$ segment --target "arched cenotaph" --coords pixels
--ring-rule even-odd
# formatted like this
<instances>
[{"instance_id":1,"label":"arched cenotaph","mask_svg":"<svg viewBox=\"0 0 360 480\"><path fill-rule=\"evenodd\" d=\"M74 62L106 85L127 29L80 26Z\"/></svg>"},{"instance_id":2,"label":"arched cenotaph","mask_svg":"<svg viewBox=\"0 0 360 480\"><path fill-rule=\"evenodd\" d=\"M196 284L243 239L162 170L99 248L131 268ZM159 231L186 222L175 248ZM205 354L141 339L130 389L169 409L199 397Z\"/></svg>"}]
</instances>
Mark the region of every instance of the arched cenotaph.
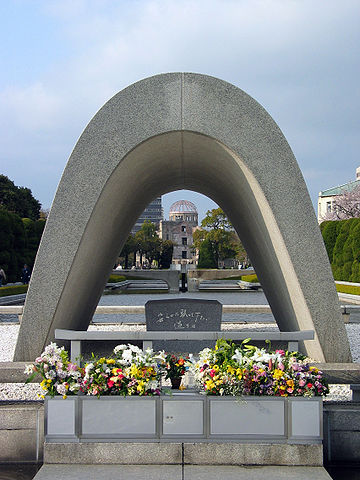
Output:
<instances>
[{"instance_id":1,"label":"arched cenotaph","mask_svg":"<svg viewBox=\"0 0 360 480\"><path fill-rule=\"evenodd\" d=\"M317 361L348 362L351 356L328 259L306 186L294 155L278 126L266 111L252 98L235 86L213 77L190 73L168 73L142 80L122 90L107 102L92 119L77 142L61 178L38 252L24 310L14 360L32 361L53 338L55 328L86 330L96 307L115 260L135 221L150 201L158 195L180 189L194 190L211 198L227 213L252 260L280 330L287 331L310 329L315 330L315 340L305 342L307 353Z\"/></svg>"}]
</instances>

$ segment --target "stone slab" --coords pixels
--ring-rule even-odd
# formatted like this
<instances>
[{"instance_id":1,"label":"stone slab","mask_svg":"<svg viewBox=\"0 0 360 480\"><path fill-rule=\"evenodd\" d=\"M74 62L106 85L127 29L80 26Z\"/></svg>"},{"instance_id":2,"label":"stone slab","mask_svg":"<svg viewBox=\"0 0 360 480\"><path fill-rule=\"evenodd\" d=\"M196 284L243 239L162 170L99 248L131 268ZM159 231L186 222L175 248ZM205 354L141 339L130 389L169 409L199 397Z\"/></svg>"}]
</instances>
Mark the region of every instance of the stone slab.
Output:
<instances>
[{"instance_id":1,"label":"stone slab","mask_svg":"<svg viewBox=\"0 0 360 480\"><path fill-rule=\"evenodd\" d=\"M75 464L112 464L135 465L139 464L156 465L162 465L181 464L182 460L182 447L181 443L133 443L129 442L117 443L96 442L92 443L44 443L44 464L66 464L70 463Z\"/></svg>"},{"instance_id":2,"label":"stone slab","mask_svg":"<svg viewBox=\"0 0 360 480\"><path fill-rule=\"evenodd\" d=\"M146 327L147 331L220 331L221 327L222 309L221 303L216 300L178 299L171 299L167 300L154 300L148 301L145 305ZM189 352L196 353L206 347L213 347L215 342L187 340L188 341L154 341L153 346L154 350L164 350L170 352Z\"/></svg>"},{"instance_id":3,"label":"stone slab","mask_svg":"<svg viewBox=\"0 0 360 480\"><path fill-rule=\"evenodd\" d=\"M330 476L323 467L280 467L276 466L252 467L220 466L185 466L184 471L184 480L217 480L221 477L221 480L287 480L331 480Z\"/></svg>"},{"instance_id":4,"label":"stone slab","mask_svg":"<svg viewBox=\"0 0 360 480\"><path fill-rule=\"evenodd\" d=\"M24 429L20 430L0 430L0 463L34 462L38 462L38 445L36 431L34 430L27 430Z\"/></svg>"},{"instance_id":5,"label":"stone slab","mask_svg":"<svg viewBox=\"0 0 360 480\"><path fill-rule=\"evenodd\" d=\"M184 463L192 465L258 465L323 466L323 449L321 444L304 445L296 444L274 444L228 443L184 443Z\"/></svg>"},{"instance_id":6,"label":"stone slab","mask_svg":"<svg viewBox=\"0 0 360 480\"><path fill-rule=\"evenodd\" d=\"M23 383L27 380L28 376L24 373L25 367L31 362L0 362L0 383ZM32 381L32 383L39 383L39 378L37 378Z\"/></svg>"},{"instance_id":7,"label":"stone slab","mask_svg":"<svg viewBox=\"0 0 360 480\"><path fill-rule=\"evenodd\" d=\"M323 372L325 376L327 381L331 384L360 384L360 363L313 363L318 368Z\"/></svg>"},{"instance_id":8,"label":"stone slab","mask_svg":"<svg viewBox=\"0 0 360 480\"><path fill-rule=\"evenodd\" d=\"M334 463L338 462L345 463L360 463L360 431L331 431L330 460Z\"/></svg>"},{"instance_id":9,"label":"stone slab","mask_svg":"<svg viewBox=\"0 0 360 480\"><path fill-rule=\"evenodd\" d=\"M0 462L12 463L21 462L37 462L42 460L42 448L44 440L44 415L42 402L37 402L22 402L16 403L4 402L0 402Z\"/></svg>"},{"instance_id":10,"label":"stone slab","mask_svg":"<svg viewBox=\"0 0 360 480\"><path fill-rule=\"evenodd\" d=\"M33 480L67 480L71 479L82 480L163 480L182 480L182 467L179 465L89 465L68 465L61 464L59 465L43 465Z\"/></svg>"}]
</instances>

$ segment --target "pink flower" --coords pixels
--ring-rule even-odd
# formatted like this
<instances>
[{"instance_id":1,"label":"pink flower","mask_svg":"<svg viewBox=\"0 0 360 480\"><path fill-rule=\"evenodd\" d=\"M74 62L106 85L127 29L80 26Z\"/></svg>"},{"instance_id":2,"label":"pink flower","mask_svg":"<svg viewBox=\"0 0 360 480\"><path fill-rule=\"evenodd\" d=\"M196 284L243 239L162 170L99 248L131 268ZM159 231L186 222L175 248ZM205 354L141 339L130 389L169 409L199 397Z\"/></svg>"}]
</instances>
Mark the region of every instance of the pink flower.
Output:
<instances>
[{"instance_id":1,"label":"pink flower","mask_svg":"<svg viewBox=\"0 0 360 480\"><path fill-rule=\"evenodd\" d=\"M301 379L299 381L299 386L301 387L305 386L306 382L305 380Z\"/></svg>"}]
</instances>

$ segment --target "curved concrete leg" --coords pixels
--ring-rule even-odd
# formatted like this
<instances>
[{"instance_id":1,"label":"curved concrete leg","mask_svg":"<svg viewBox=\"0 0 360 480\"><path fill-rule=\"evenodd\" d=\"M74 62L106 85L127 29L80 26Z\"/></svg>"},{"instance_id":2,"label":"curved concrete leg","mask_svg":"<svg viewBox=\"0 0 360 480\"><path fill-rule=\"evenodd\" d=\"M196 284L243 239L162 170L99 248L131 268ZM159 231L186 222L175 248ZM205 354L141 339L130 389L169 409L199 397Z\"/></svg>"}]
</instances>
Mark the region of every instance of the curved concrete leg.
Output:
<instances>
[{"instance_id":1,"label":"curved concrete leg","mask_svg":"<svg viewBox=\"0 0 360 480\"><path fill-rule=\"evenodd\" d=\"M79 139L69 160L58 188L38 253L26 302L15 355L15 360L33 360L54 337L54 328L87 329L115 259L136 219L153 198L166 192L184 188L201 192L216 201L229 216L253 262L275 317L281 330L315 329L315 340L306 342L307 353L319 361L346 362L350 360L350 351L328 260L311 202L302 176L292 152L281 131L269 115L256 101L234 86L215 78L196 74L172 73L148 78L130 86L116 95L104 105L91 121Z\"/></svg>"}]
</instances>

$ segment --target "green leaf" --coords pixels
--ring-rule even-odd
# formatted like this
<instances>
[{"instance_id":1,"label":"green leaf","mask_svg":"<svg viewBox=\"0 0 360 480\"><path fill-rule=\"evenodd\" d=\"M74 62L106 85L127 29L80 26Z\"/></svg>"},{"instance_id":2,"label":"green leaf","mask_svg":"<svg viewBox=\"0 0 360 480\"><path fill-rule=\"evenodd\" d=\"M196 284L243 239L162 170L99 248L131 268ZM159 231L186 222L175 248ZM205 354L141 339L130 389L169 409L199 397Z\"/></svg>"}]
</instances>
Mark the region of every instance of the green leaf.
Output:
<instances>
[{"instance_id":1,"label":"green leaf","mask_svg":"<svg viewBox=\"0 0 360 480\"><path fill-rule=\"evenodd\" d=\"M26 379L25 384L27 384L31 382L32 382L32 381L36 376L38 372L35 372L31 374L30 377L29 377Z\"/></svg>"}]
</instances>

